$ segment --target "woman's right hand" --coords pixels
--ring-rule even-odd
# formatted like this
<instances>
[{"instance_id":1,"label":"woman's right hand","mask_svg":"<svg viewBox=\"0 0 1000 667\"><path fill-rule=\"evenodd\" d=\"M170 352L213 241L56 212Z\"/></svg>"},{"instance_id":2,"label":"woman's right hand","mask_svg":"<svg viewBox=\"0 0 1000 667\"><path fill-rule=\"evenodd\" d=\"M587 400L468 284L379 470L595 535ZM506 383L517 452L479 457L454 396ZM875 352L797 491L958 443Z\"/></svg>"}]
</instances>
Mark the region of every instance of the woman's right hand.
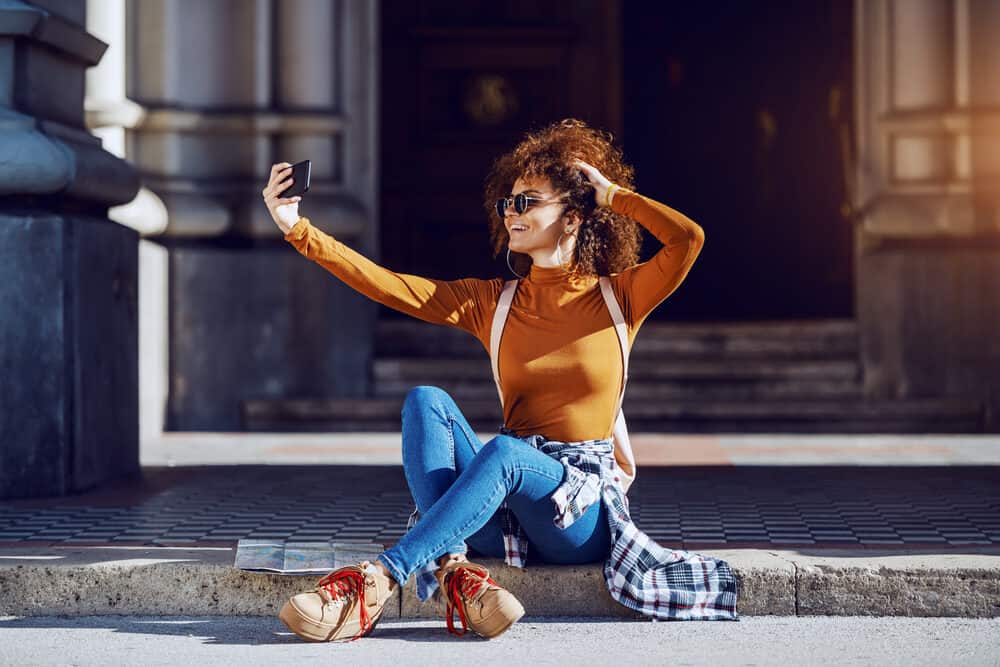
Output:
<instances>
[{"instance_id":1,"label":"woman's right hand","mask_svg":"<svg viewBox=\"0 0 1000 667\"><path fill-rule=\"evenodd\" d=\"M282 232L287 234L299 219L298 206L301 196L296 196L288 198L279 198L277 194L288 188L294 181L290 178L291 164L287 163L278 163L272 165L268 184L262 192L265 203L273 219Z\"/></svg>"}]
</instances>

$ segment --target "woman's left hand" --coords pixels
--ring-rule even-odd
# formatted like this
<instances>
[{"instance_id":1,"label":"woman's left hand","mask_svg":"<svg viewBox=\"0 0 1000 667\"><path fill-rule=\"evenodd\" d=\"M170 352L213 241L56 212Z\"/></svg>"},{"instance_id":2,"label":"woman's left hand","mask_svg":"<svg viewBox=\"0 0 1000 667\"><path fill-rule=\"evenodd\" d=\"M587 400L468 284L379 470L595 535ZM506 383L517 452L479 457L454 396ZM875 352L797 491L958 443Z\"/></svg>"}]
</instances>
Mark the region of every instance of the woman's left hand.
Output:
<instances>
[{"instance_id":1,"label":"woman's left hand","mask_svg":"<svg viewBox=\"0 0 1000 667\"><path fill-rule=\"evenodd\" d=\"M595 190L595 198L598 206L604 206L606 199L608 189L612 184L600 171L591 165L581 160L575 160L574 164L579 167Z\"/></svg>"}]
</instances>

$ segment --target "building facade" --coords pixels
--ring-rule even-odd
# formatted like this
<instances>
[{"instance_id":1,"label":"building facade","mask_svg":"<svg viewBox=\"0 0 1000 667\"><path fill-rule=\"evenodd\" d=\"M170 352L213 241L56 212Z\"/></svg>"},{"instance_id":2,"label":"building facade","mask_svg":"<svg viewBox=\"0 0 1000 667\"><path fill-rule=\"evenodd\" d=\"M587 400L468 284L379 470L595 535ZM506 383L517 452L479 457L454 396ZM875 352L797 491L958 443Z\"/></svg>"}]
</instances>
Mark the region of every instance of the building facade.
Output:
<instances>
[{"instance_id":1,"label":"building facade","mask_svg":"<svg viewBox=\"0 0 1000 667\"><path fill-rule=\"evenodd\" d=\"M531 126L570 115L614 132L639 159L638 182L648 193L694 215L719 247L703 274L694 271L668 316L711 326L720 320L838 318L856 330L860 398L875 412L888 401L955 400L969 407L956 429L996 433L1000 428L1000 6L989 0L855 0L754 18L668 7L640 11L613 0L584 3L469 2L326 0L13 0L0 9L2 143L0 190L2 369L0 481L4 496L66 494L136 470L139 438L162 430L242 430L253 427L254 405L283 430L310 429L309 411L337 399L358 413L375 394L378 327L395 317L289 250L260 199L271 163L312 159L314 180L302 208L318 226L390 269L439 278L506 275L502 258L490 261L479 190L489 162ZM790 243L764 264L790 267L803 279L761 272L743 258L770 258L778 238ZM795 64L783 50L801 43L815 45ZM699 175L682 190L670 190L687 173ZM780 209L798 191L800 208ZM442 346L429 334L420 345Z\"/></svg>"}]
</instances>

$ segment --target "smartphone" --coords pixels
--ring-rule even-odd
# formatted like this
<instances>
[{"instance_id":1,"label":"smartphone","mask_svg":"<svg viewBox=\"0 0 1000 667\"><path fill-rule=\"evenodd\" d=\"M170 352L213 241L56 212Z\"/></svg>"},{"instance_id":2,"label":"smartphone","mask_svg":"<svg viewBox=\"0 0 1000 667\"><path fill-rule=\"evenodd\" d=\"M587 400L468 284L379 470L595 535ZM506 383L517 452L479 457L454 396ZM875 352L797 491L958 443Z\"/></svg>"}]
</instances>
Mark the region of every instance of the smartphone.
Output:
<instances>
[{"instance_id":1,"label":"smartphone","mask_svg":"<svg viewBox=\"0 0 1000 667\"><path fill-rule=\"evenodd\" d=\"M311 160L305 160L292 165L292 171L291 176L294 182L277 196L280 198L286 198L303 194L307 192L310 186L311 168Z\"/></svg>"}]
</instances>

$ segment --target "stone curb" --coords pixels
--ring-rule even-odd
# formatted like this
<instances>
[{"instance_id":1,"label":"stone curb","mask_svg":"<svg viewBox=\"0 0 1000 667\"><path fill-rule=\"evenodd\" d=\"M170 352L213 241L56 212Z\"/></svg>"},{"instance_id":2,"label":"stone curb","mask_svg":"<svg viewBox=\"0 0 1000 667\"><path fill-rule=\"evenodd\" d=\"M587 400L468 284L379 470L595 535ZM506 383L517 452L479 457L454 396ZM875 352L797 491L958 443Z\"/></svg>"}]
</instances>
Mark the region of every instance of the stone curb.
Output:
<instances>
[{"instance_id":1,"label":"stone curb","mask_svg":"<svg viewBox=\"0 0 1000 667\"><path fill-rule=\"evenodd\" d=\"M233 568L234 548L102 547L16 547L0 549L0 614L16 616L61 615L274 615L288 597L311 587L319 575L292 576L240 571ZM804 551L746 549L698 551L729 561L741 583L738 610L741 615L848 615L1000 617L1000 549L985 546L958 553L909 553L897 551L832 549ZM574 616L644 619L612 600L606 589L600 565L507 567L499 560L476 560L490 569L492 575L522 601L531 616ZM388 618L436 618L439 611L434 603L423 604L415 597L413 578L385 612Z\"/></svg>"}]
</instances>

